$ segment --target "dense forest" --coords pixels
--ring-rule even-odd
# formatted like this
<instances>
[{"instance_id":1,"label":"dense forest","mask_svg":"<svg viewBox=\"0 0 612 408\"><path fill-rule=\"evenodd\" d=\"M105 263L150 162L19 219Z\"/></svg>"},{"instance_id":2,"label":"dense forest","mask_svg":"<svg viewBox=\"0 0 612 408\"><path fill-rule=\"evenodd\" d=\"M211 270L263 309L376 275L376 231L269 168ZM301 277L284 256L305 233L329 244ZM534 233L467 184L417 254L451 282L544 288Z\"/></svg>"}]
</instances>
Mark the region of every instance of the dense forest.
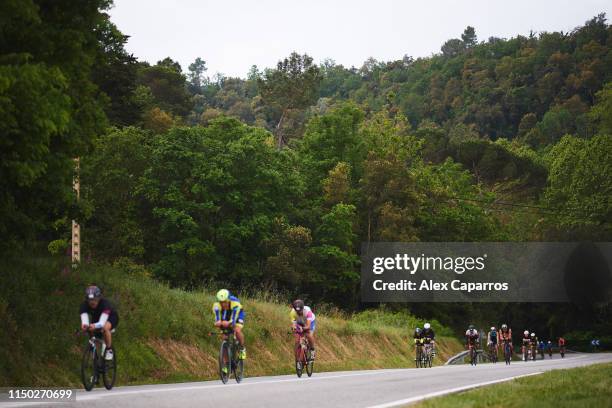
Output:
<instances>
[{"instance_id":1,"label":"dense forest","mask_svg":"<svg viewBox=\"0 0 612 408\"><path fill-rule=\"evenodd\" d=\"M608 241L612 240L612 29L602 13L570 32L545 32L480 40L473 26L441 45L440 52L428 58L405 57L391 62L368 60L360 67L345 67L327 59L318 66L310 56L293 53L272 68L252 67L244 79L207 74L206 60L198 58L185 69L169 57L153 65L139 60L124 49L129 36L119 31L106 12L112 4L107 0L69 1L9 0L0 4L0 250L5 252L44 250L59 256L70 246L70 220L75 219L83 226L83 261L145 266L156 278L180 287L193 288L207 283L226 284L236 288L259 286L352 310L370 306L359 302L359 245L365 241ZM388 305L437 318L459 329L469 315L476 321L511 319L552 334L585 329L611 333L610 305L500 305L442 304ZM75 175L82 181L79 199L71 189Z\"/></svg>"}]
</instances>

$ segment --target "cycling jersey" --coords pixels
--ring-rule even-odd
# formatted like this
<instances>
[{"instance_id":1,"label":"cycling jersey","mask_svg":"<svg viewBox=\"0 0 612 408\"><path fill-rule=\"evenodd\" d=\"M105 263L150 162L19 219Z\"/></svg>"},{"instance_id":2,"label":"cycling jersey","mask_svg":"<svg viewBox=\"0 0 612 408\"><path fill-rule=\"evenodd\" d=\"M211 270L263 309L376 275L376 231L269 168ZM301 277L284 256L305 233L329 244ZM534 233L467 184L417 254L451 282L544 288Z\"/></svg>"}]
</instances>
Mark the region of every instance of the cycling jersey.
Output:
<instances>
[{"instance_id":1,"label":"cycling jersey","mask_svg":"<svg viewBox=\"0 0 612 408\"><path fill-rule=\"evenodd\" d=\"M89 316L91 315L91 320L97 329L101 329L107 321L111 323L112 329L116 328L118 324L118 314L111 302L104 298L100 299L96 308L91 308L88 301L85 301L81 304L79 312L81 316L81 320L82 324L86 325L90 324Z\"/></svg>"},{"instance_id":2,"label":"cycling jersey","mask_svg":"<svg viewBox=\"0 0 612 408\"><path fill-rule=\"evenodd\" d=\"M512 333L511 329L506 330L504 333L503 328L499 333L500 340L503 341L511 341L512 339Z\"/></svg>"},{"instance_id":3,"label":"cycling jersey","mask_svg":"<svg viewBox=\"0 0 612 408\"><path fill-rule=\"evenodd\" d=\"M491 344L497 344L498 336L496 331L490 331L488 334L488 343Z\"/></svg>"},{"instance_id":4,"label":"cycling jersey","mask_svg":"<svg viewBox=\"0 0 612 408\"><path fill-rule=\"evenodd\" d=\"M434 330L430 328L431 329L423 329L421 332L421 338L426 342L428 342L430 340L435 340L435 334Z\"/></svg>"},{"instance_id":5,"label":"cycling jersey","mask_svg":"<svg viewBox=\"0 0 612 408\"><path fill-rule=\"evenodd\" d=\"M316 322L315 324L316 317L309 306L304 306L303 313L301 316L292 308L290 312L290 316L292 324L297 324L303 327L309 323L310 331L314 331L316 327Z\"/></svg>"},{"instance_id":6,"label":"cycling jersey","mask_svg":"<svg viewBox=\"0 0 612 408\"><path fill-rule=\"evenodd\" d=\"M473 329L474 330L470 330L468 329L465 334L466 339L469 345L469 343L471 343L478 342L479 338L479 334L477 330Z\"/></svg>"},{"instance_id":7,"label":"cycling jersey","mask_svg":"<svg viewBox=\"0 0 612 408\"><path fill-rule=\"evenodd\" d=\"M243 327L244 323L245 317L244 311L239 299L236 296L230 295L228 299L230 303L229 309L223 309L220 302L215 302L212 309L215 317L215 322L222 321L228 321L234 326Z\"/></svg>"},{"instance_id":8,"label":"cycling jersey","mask_svg":"<svg viewBox=\"0 0 612 408\"><path fill-rule=\"evenodd\" d=\"M565 339L563 338L559 338L559 339L558 343L559 347L565 346Z\"/></svg>"}]
</instances>

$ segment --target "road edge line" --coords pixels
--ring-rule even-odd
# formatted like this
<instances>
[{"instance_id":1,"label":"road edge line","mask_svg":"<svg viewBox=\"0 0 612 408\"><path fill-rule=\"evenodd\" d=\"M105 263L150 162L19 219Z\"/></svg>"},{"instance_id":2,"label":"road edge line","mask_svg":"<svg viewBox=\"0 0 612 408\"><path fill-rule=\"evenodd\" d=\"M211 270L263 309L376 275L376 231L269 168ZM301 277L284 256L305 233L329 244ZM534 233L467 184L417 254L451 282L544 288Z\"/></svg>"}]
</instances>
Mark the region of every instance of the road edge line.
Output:
<instances>
[{"instance_id":1,"label":"road edge line","mask_svg":"<svg viewBox=\"0 0 612 408\"><path fill-rule=\"evenodd\" d=\"M389 408L412 403L435 397L451 394L495 384L509 381L521 378L543 374L545 372L543 371L515 376L514 376L501 379L478 383L434 392L414 397L398 400L376 405L369 406L366 408Z\"/></svg>"}]
</instances>

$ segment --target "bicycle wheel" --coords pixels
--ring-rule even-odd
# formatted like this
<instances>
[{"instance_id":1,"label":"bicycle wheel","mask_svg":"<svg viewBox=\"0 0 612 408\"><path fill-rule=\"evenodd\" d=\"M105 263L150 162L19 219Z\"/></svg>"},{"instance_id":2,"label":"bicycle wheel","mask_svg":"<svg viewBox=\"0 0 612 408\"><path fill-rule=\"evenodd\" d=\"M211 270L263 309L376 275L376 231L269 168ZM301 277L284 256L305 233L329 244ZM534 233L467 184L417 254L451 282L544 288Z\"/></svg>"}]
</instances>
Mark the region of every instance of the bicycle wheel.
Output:
<instances>
[{"instance_id":1,"label":"bicycle wheel","mask_svg":"<svg viewBox=\"0 0 612 408\"><path fill-rule=\"evenodd\" d=\"M116 352L113 348L113 356L112 360L106 360L105 356L103 356L103 379L104 385L107 390L111 390L115 384L116 376Z\"/></svg>"},{"instance_id":2,"label":"bicycle wheel","mask_svg":"<svg viewBox=\"0 0 612 408\"><path fill-rule=\"evenodd\" d=\"M242 381L244 373L244 360L242 359L237 359L235 362L234 374L236 382L239 383Z\"/></svg>"},{"instance_id":3,"label":"bicycle wheel","mask_svg":"<svg viewBox=\"0 0 612 408\"><path fill-rule=\"evenodd\" d=\"M509 345L506 345L504 352L505 361L507 365L509 365L511 361L511 350Z\"/></svg>"},{"instance_id":4,"label":"bicycle wheel","mask_svg":"<svg viewBox=\"0 0 612 408\"><path fill-rule=\"evenodd\" d=\"M304 364L303 365L304 357L304 350L301 344L296 345L296 359L295 363L296 373L299 379L300 378L301 378L303 372Z\"/></svg>"},{"instance_id":5,"label":"bicycle wheel","mask_svg":"<svg viewBox=\"0 0 612 408\"><path fill-rule=\"evenodd\" d=\"M416 351L415 364L416 368L420 368L421 362L421 352L420 354L418 347Z\"/></svg>"},{"instance_id":6,"label":"bicycle wheel","mask_svg":"<svg viewBox=\"0 0 612 408\"><path fill-rule=\"evenodd\" d=\"M228 382L230 376L231 368L231 355L228 342L224 340L221 344L219 356L219 373L221 381L225 384Z\"/></svg>"},{"instance_id":7,"label":"bicycle wheel","mask_svg":"<svg viewBox=\"0 0 612 408\"><path fill-rule=\"evenodd\" d=\"M431 349L429 349L427 355L427 363L429 368L433 367L432 366L433 357L432 354Z\"/></svg>"},{"instance_id":8,"label":"bicycle wheel","mask_svg":"<svg viewBox=\"0 0 612 408\"><path fill-rule=\"evenodd\" d=\"M313 373L314 362L315 361L311 359L311 350L307 350L306 355L306 361L307 359L306 366L306 370L308 377L311 377Z\"/></svg>"},{"instance_id":9,"label":"bicycle wheel","mask_svg":"<svg viewBox=\"0 0 612 408\"><path fill-rule=\"evenodd\" d=\"M98 361L96 352L94 348L88 343L83 352L81 366L81 375L82 383L86 391L91 391L93 387L97 381L97 365Z\"/></svg>"}]
</instances>

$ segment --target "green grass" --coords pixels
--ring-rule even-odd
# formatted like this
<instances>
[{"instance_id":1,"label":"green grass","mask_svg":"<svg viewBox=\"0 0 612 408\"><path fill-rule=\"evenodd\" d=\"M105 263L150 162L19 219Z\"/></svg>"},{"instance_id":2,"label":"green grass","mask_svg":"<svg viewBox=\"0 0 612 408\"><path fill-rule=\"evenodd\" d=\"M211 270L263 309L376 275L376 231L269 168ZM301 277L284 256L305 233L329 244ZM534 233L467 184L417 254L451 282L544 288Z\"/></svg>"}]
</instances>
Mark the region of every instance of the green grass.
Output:
<instances>
[{"instance_id":1,"label":"green grass","mask_svg":"<svg viewBox=\"0 0 612 408\"><path fill-rule=\"evenodd\" d=\"M191 381L216 378L219 337L209 335L213 325L212 307L214 290L185 291L171 288L150 278L145 269L126 263L111 265L84 265L76 271L66 270L56 261L45 258L30 258L11 261L4 259L0 267L2 282L0 286L0 386L78 386L81 349L86 339L73 335L79 324L78 307L83 298L84 287L92 282L98 284L118 308L120 320L114 343L118 360L119 384ZM375 310L349 316L338 312L317 313L318 328L317 332L318 344L317 371L413 366L414 349L410 341L410 326L423 322L410 315ZM253 292L245 296L238 292L246 312L245 332L248 352L247 376L293 373L292 337L287 334L289 306L279 295ZM441 336L439 343L440 361L460 350L461 346L454 338ZM449 333L443 327L441 333Z\"/></svg>"},{"instance_id":2,"label":"green grass","mask_svg":"<svg viewBox=\"0 0 612 408\"><path fill-rule=\"evenodd\" d=\"M511 381L460 393L423 401L410 407L426 408L465 407L475 408L482 407L505 407L509 408L540 407L612 407L612 362L585 367L552 371L539 375L522 378Z\"/></svg>"}]
</instances>

